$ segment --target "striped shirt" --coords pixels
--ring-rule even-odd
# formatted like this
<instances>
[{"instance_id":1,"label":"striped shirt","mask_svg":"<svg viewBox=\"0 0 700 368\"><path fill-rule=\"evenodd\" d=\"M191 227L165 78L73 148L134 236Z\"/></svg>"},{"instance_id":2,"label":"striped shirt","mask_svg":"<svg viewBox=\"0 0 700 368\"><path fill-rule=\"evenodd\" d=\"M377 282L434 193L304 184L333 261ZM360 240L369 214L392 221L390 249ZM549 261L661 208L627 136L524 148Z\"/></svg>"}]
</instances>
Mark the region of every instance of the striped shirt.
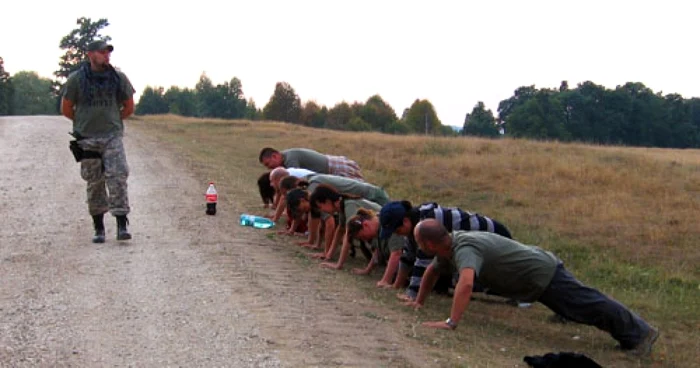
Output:
<instances>
[{"instance_id":1,"label":"striped shirt","mask_svg":"<svg viewBox=\"0 0 700 368\"><path fill-rule=\"evenodd\" d=\"M490 232L495 232L495 228L493 220L487 217L478 214L465 211L458 208L444 208L433 202L423 204L418 208L419 216L419 220L423 220L428 218L432 218L442 223L449 232L456 230L485 231Z\"/></svg>"}]
</instances>

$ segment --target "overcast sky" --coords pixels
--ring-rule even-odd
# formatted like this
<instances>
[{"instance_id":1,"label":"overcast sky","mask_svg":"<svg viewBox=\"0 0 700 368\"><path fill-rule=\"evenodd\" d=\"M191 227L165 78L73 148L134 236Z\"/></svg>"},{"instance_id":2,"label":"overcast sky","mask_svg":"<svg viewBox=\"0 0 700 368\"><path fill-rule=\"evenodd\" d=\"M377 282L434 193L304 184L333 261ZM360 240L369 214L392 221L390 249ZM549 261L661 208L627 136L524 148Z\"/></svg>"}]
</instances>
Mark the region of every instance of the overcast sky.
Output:
<instances>
[{"instance_id":1,"label":"overcast sky","mask_svg":"<svg viewBox=\"0 0 700 368\"><path fill-rule=\"evenodd\" d=\"M62 51L58 48L61 38L75 28L77 17L107 18L111 24L101 33L111 36L115 49L110 60L125 72L139 93L147 86L193 87L204 71L216 85L237 77L242 81L244 93L262 107L269 100L276 82L287 81L303 101L312 100L330 107L341 101L363 101L379 93L399 114L416 99L431 100L443 124L461 126L467 113L481 100L495 115L499 101L509 98L517 87L534 84L537 88L556 87L565 79L571 87L588 80L611 89L630 81L643 83L656 92L679 93L686 98L700 97L699 6L692 1L576 1L497 1L425 1L305 0L189 1L176 5L178 1L11 1L3 2L0 18L0 57L4 58L6 70L13 74L21 70L37 71L40 76L52 78Z\"/></svg>"}]
</instances>

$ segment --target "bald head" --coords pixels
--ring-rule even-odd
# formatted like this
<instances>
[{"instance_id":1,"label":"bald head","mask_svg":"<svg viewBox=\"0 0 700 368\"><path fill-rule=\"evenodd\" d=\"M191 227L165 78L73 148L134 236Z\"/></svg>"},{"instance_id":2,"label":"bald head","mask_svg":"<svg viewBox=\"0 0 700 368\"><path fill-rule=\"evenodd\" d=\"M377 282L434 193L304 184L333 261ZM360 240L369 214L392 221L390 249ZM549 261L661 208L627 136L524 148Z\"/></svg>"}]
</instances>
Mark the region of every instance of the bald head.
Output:
<instances>
[{"instance_id":1,"label":"bald head","mask_svg":"<svg viewBox=\"0 0 700 368\"><path fill-rule=\"evenodd\" d=\"M438 221L434 219L426 219L419 222L414 229L414 236L420 248L430 254L433 254L440 249L445 248L449 249L451 244L447 241L450 239L447 229Z\"/></svg>"},{"instance_id":2,"label":"bald head","mask_svg":"<svg viewBox=\"0 0 700 368\"><path fill-rule=\"evenodd\" d=\"M278 189L280 181L291 174L283 167L277 167L270 172L270 181L272 186L276 189Z\"/></svg>"}]
</instances>

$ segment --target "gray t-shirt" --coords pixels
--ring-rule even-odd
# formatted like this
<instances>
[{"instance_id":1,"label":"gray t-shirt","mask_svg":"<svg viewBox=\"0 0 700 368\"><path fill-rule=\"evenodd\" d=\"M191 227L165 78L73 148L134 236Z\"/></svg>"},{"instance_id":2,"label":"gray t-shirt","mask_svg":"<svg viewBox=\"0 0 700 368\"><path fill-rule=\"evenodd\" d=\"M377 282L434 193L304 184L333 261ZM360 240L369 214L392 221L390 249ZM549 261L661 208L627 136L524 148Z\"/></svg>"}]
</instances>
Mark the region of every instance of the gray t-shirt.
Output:
<instances>
[{"instance_id":1,"label":"gray t-shirt","mask_svg":"<svg viewBox=\"0 0 700 368\"><path fill-rule=\"evenodd\" d=\"M120 71L93 72L94 82L88 84L91 97L81 87L81 81L83 77L79 70L70 74L66 82L63 97L75 104L75 116L73 122L73 131L84 137L104 137L123 134L124 127L120 115L123 102L131 98L134 93L134 89L125 74ZM119 79L118 89L102 88L99 87L106 84L112 72L116 72Z\"/></svg>"},{"instance_id":2,"label":"gray t-shirt","mask_svg":"<svg viewBox=\"0 0 700 368\"><path fill-rule=\"evenodd\" d=\"M452 236L453 259L446 259L437 257L432 261L435 268L442 271L446 267L454 267L458 270L469 268L473 269L480 282L486 287L503 296L526 302L536 301L552 280L557 266L560 261L552 253L533 246L525 245L494 233L474 231L453 231Z\"/></svg>"},{"instance_id":3,"label":"gray t-shirt","mask_svg":"<svg viewBox=\"0 0 700 368\"><path fill-rule=\"evenodd\" d=\"M325 155L313 150L304 148L293 148L281 151L283 158L283 167L289 167L302 168L310 170L317 173L328 174L329 172L329 164L328 157Z\"/></svg>"},{"instance_id":4,"label":"gray t-shirt","mask_svg":"<svg viewBox=\"0 0 700 368\"><path fill-rule=\"evenodd\" d=\"M319 185L323 184L328 185L334 188L340 193L358 196L380 205L386 204L389 200L387 193L382 188L365 182L341 176L321 174L315 174L307 177L309 184L308 188L309 192L313 192Z\"/></svg>"},{"instance_id":5,"label":"gray t-shirt","mask_svg":"<svg viewBox=\"0 0 700 368\"><path fill-rule=\"evenodd\" d=\"M365 199L345 199L344 202L344 211L341 211L339 215L339 223L343 224L343 226L347 225L347 224L352 216L356 215L358 209L363 208L371 210L378 214L382 207L376 203L369 201Z\"/></svg>"}]
</instances>

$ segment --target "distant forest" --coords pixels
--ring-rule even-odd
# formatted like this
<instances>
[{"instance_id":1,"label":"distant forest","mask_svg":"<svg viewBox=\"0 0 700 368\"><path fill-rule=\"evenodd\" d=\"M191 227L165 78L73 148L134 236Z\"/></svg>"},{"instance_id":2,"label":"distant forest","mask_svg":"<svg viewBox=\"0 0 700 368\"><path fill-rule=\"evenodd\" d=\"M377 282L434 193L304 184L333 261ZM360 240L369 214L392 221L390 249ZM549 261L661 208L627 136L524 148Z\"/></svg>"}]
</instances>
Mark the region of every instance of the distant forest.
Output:
<instances>
[{"instance_id":1,"label":"distant forest","mask_svg":"<svg viewBox=\"0 0 700 368\"><path fill-rule=\"evenodd\" d=\"M313 127L349 131L372 131L394 134L464 135L496 138L508 137L636 146L687 148L700 148L700 98L684 99L681 95L656 93L641 83L630 82L611 90L587 80L571 89L564 80L558 88L537 88L533 85L518 87L510 98L500 101L496 115L480 101L466 114L461 131L443 125L430 101L417 99L397 117L396 111L377 94L362 102L340 102L329 108L312 101L302 102L290 84L278 81L269 100L262 108L258 108L252 99L246 99L241 80L235 77L229 81L215 85L204 72L193 89L173 86L168 89L149 86L144 89L136 107L136 115L161 114L168 113L191 117L280 121ZM78 27L62 38L59 47L66 51L60 60L55 80L40 77L34 71L21 71L11 76L0 56L0 115L58 114L62 86L66 79L86 58L85 46L97 38L109 41L110 37L99 34L100 30L109 25L107 19L93 20L83 17L77 20Z\"/></svg>"},{"instance_id":2,"label":"distant forest","mask_svg":"<svg viewBox=\"0 0 700 368\"><path fill-rule=\"evenodd\" d=\"M507 136L512 137L623 145L685 148L700 147L700 98L684 99L681 95L655 93L641 83L627 83L614 89L609 89L588 81L571 89L564 80L559 87L553 89L524 86L515 90L513 96L500 102L496 116L480 102L467 114L461 131L462 135L493 137ZM253 100L245 100L240 80L234 78L229 82L214 86L204 73L193 90L172 87L166 91L162 88L146 87L137 106L137 114L157 114L172 113L186 116L260 120L275 120L315 127L351 131L375 131L393 134L435 134L452 135L461 134L442 124L429 100L417 100L398 117L392 108L378 95L371 96L366 102L341 102L330 108L308 101L304 103L288 83L278 82L268 103L261 109L256 108Z\"/></svg>"}]
</instances>

